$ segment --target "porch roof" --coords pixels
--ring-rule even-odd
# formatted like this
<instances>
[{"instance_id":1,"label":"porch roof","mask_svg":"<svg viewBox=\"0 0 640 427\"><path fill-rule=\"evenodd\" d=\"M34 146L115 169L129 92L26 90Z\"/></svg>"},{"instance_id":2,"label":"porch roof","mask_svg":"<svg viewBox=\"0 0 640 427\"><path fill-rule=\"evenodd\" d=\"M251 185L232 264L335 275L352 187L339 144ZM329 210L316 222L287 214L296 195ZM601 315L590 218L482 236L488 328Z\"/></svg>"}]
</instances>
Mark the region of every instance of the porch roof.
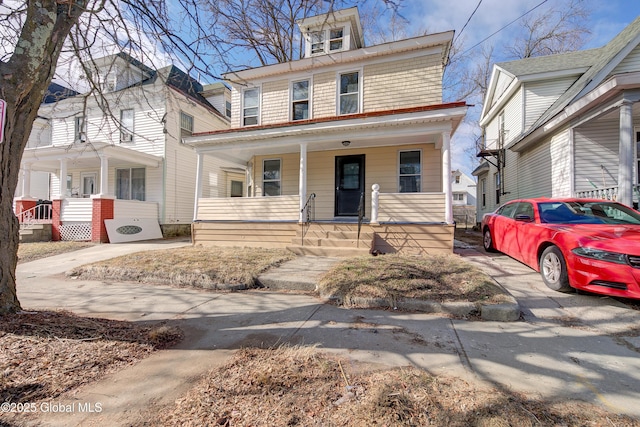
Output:
<instances>
[{"instance_id":1,"label":"porch roof","mask_svg":"<svg viewBox=\"0 0 640 427\"><path fill-rule=\"evenodd\" d=\"M245 162L255 155L268 154L279 154L297 150L301 143L308 143L308 151L319 151L342 148L342 141L350 141L349 148L358 148L416 143L428 143L441 144L441 132L449 131L453 134L463 119L468 106L465 102L450 103L385 111L373 112L284 123L237 128L197 134L185 139L185 143L195 148L198 153L209 153L232 161Z\"/></svg>"},{"instance_id":2,"label":"porch roof","mask_svg":"<svg viewBox=\"0 0 640 427\"><path fill-rule=\"evenodd\" d=\"M61 159L67 159L71 168L95 168L100 167L100 156L106 156L109 161L109 165L114 167L136 165L152 167L159 167L162 161L162 157L141 152L126 147L103 142L92 142L88 143L79 143L61 146L50 146L25 149L22 159L23 163L30 164L33 170L56 172L60 167Z\"/></svg>"}]
</instances>

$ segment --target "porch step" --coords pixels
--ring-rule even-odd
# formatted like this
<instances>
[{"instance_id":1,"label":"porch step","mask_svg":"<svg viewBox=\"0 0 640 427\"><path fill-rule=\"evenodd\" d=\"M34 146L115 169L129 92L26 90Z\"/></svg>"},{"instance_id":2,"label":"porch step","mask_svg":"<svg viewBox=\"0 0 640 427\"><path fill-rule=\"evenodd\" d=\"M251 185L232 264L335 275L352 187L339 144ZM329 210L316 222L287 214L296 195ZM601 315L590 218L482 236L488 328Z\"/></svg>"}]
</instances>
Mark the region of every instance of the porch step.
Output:
<instances>
[{"instance_id":1,"label":"porch step","mask_svg":"<svg viewBox=\"0 0 640 427\"><path fill-rule=\"evenodd\" d=\"M31 224L27 226L21 225L19 232L19 242L27 243L36 242L40 242L51 241L52 236L51 235L51 224Z\"/></svg>"},{"instance_id":2,"label":"porch step","mask_svg":"<svg viewBox=\"0 0 640 427\"><path fill-rule=\"evenodd\" d=\"M291 245L286 248L299 256L336 257L353 257L367 255L370 253L370 247L362 247L358 248L352 247L339 247L313 246Z\"/></svg>"}]
</instances>

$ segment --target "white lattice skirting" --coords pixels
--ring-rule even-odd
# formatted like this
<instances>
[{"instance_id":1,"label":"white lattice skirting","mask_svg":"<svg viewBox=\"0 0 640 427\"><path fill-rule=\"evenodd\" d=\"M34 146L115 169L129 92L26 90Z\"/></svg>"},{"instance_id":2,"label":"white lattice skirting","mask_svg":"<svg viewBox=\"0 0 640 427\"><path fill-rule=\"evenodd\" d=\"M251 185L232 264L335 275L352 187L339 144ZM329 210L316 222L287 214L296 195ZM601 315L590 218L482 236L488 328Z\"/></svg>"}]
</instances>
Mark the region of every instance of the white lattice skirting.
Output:
<instances>
[{"instance_id":1,"label":"white lattice skirting","mask_svg":"<svg viewBox=\"0 0 640 427\"><path fill-rule=\"evenodd\" d=\"M88 223L84 223L64 224L60 225L60 232L61 240L66 241L90 241L92 237L92 225L89 221Z\"/></svg>"}]
</instances>

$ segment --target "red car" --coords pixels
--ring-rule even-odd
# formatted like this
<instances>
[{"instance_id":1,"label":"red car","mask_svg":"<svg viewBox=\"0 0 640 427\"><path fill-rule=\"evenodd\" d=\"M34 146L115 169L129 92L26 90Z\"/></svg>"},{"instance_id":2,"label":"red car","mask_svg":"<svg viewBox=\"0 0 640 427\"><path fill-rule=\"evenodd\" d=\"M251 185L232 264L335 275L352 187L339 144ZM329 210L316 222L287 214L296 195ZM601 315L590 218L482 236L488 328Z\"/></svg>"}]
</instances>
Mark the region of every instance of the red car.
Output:
<instances>
[{"instance_id":1,"label":"red car","mask_svg":"<svg viewBox=\"0 0 640 427\"><path fill-rule=\"evenodd\" d=\"M551 289L562 292L568 292L574 289L613 296L640 299L640 213L619 203L605 200L577 199L548 199L541 198L516 200L504 204L493 213L485 214L482 221L483 245L487 252L499 251L520 261L540 272L545 283Z\"/></svg>"}]
</instances>

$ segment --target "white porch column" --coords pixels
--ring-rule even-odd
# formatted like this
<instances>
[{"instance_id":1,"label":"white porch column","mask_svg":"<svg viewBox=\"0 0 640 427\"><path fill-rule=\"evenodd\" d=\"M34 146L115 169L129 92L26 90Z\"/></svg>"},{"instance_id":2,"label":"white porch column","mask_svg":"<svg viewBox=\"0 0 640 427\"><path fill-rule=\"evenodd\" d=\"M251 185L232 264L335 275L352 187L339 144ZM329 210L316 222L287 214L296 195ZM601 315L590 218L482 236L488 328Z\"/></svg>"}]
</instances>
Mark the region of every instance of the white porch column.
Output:
<instances>
[{"instance_id":1,"label":"white porch column","mask_svg":"<svg viewBox=\"0 0 640 427\"><path fill-rule=\"evenodd\" d=\"M63 200L66 196L67 169L67 158L62 158L64 159L60 159L59 178L59 193L58 198Z\"/></svg>"},{"instance_id":2,"label":"white porch column","mask_svg":"<svg viewBox=\"0 0 640 427\"><path fill-rule=\"evenodd\" d=\"M100 189L99 196L103 197L109 195L108 179L108 156L102 154L100 157Z\"/></svg>"},{"instance_id":3,"label":"white porch column","mask_svg":"<svg viewBox=\"0 0 640 427\"><path fill-rule=\"evenodd\" d=\"M193 220L195 221L197 220L198 206L199 200L202 196L202 185L203 169L204 153L197 153L197 166L196 173L195 194L195 198L193 212Z\"/></svg>"},{"instance_id":4,"label":"white porch column","mask_svg":"<svg viewBox=\"0 0 640 427\"><path fill-rule=\"evenodd\" d=\"M625 99L620 107L619 113L620 117L619 132L619 161L618 184L618 194L617 201L625 205L632 206L633 202L633 176L634 150L633 125L632 108L633 102Z\"/></svg>"},{"instance_id":5,"label":"white porch column","mask_svg":"<svg viewBox=\"0 0 640 427\"><path fill-rule=\"evenodd\" d=\"M445 222L448 224L453 224L452 192L451 175L451 164L450 141L450 131L442 132L442 168L443 190L445 197Z\"/></svg>"},{"instance_id":6,"label":"white porch column","mask_svg":"<svg viewBox=\"0 0 640 427\"><path fill-rule=\"evenodd\" d=\"M303 210L305 206L307 197L307 143L300 143L300 155L299 178L299 206L300 210L299 215L299 222L302 223L304 222L304 215Z\"/></svg>"},{"instance_id":7,"label":"white porch column","mask_svg":"<svg viewBox=\"0 0 640 427\"><path fill-rule=\"evenodd\" d=\"M370 225L378 225L379 199L379 191L380 187L377 183L372 185L371 208L371 214Z\"/></svg>"},{"instance_id":8,"label":"white porch column","mask_svg":"<svg viewBox=\"0 0 640 427\"><path fill-rule=\"evenodd\" d=\"M31 183L30 179L31 177L31 165L26 162L23 166L20 177L21 188L21 192L20 199L31 199L30 192L30 187Z\"/></svg>"}]
</instances>

